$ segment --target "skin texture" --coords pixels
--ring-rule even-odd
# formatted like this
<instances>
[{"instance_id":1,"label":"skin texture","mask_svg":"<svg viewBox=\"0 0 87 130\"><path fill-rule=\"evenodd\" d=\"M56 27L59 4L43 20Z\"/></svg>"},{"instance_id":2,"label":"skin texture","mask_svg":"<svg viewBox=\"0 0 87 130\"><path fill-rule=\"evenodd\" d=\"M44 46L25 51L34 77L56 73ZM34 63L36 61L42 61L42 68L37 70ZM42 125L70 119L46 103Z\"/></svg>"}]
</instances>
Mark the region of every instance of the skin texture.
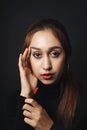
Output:
<instances>
[{"instance_id":1,"label":"skin texture","mask_svg":"<svg viewBox=\"0 0 87 130\"><path fill-rule=\"evenodd\" d=\"M30 45L31 51L30 61L32 68L33 72L35 75L42 83L47 84L51 84L53 83L60 78L60 76L62 73L64 66L65 58L65 54L60 42L58 40L53 34L51 31L52 30L46 30L44 31L40 31L34 34L33 38ZM41 74L48 74L46 73L50 73L54 74L52 79L50 80L44 80L42 76L41 78Z\"/></svg>"},{"instance_id":2,"label":"skin texture","mask_svg":"<svg viewBox=\"0 0 87 130\"><path fill-rule=\"evenodd\" d=\"M50 29L44 29L46 30L39 31L34 34L30 44L29 48L26 48L23 54L20 54L19 59L19 64L18 62L20 76L21 86L21 91L20 95L26 97L25 103L22 109L23 109L23 115L25 115L24 121L28 124L32 126L35 130L50 130L51 126L53 125L53 121L52 120L47 113L45 109L42 108L35 100L30 98L30 96L32 93L32 92L37 85L38 80L39 80L44 84L52 84L58 81L63 72L65 63L65 54L60 42L59 41L54 35ZM28 63L32 64L30 69ZM32 67L32 71L31 69Z\"/></svg>"}]
</instances>

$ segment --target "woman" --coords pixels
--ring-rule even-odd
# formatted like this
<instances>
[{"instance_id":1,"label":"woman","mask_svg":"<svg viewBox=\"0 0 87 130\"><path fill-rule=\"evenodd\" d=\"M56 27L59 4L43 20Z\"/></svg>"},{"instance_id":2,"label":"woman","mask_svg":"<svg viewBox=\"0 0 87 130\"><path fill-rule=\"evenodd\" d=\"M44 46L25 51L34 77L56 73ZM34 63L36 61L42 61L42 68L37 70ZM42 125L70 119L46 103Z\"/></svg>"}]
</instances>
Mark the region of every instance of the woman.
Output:
<instances>
[{"instance_id":1,"label":"woman","mask_svg":"<svg viewBox=\"0 0 87 130\"><path fill-rule=\"evenodd\" d=\"M72 130L74 125L75 115L80 96L81 91L81 87L79 83L73 74L72 71L70 63L71 49L69 38L66 31L64 27L59 21L52 19L43 19L31 25L26 36L24 46L24 50L23 54L20 54L19 59L19 64L18 62L19 70L20 74L21 86L20 96L18 102L18 107L16 120L14 128L16 130L18 129L23 130L63 130L67 129L68 130ZM32 97L33 93L33 92L38 86L38 92L34 98Z\"/></svg>"}]
</instances>

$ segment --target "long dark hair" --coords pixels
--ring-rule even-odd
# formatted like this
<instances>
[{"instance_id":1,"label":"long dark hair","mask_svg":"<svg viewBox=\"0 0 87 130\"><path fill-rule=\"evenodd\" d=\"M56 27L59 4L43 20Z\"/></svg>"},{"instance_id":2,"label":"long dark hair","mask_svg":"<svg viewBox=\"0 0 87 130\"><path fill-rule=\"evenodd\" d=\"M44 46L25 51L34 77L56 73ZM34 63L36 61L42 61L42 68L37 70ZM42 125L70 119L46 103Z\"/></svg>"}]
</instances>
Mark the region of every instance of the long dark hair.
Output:
<instances>
[{"instance_id":1,"label":"long dark hair","mask_svg":"<svg viewBox=\"0 0 87 130\"><path fill-rule=\"evenodd\" d=\"M29 28L25 39L24 48L30 47L29 46L30 44L33 36L35 33L41 30L50 29L58 40L59 40L65 52L65 58L66 56L64 72L63 73L60 80L61 82L61 90L63 93L61 97L61 99L58 107L57 114L57 120L60 125L68 129L71 129L72 125L73 119L75 115L76 108L80 97L81 91L81 86L77 79L77 77L76 79L74 74L73 76L72 69L70 63L70 59L72 50L69 38L65 28L59 21L55 19L48 18L46 19L42 19L32 24Z\"/></svg>"}]
</instances>

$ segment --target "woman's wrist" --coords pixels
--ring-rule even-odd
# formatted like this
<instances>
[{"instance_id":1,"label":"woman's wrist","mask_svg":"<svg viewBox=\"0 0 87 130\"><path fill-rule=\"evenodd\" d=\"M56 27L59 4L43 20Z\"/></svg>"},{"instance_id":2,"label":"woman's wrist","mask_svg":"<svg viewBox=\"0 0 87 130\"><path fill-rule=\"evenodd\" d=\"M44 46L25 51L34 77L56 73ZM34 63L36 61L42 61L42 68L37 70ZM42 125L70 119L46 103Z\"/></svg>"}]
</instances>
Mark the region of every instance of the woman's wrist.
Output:
<instances>
[{"instance_id":1,"label":"woman's wrist","mask_svg":"<svg viewBox=\"0 0 87 130\"><path fill-rule=\"evenodd\" d=\"M21 96L28 98L28 94L24 93L20 93L20 97Z\"/></svg>"},{"instance_id":2,"label":"woman's wrist","mask_svg":"<svg viewBox=\"0 0 87 130\"><path fill-rule=\"evenodd\" d=\"M30 97L30 92L26 91L25 93L25 91L21 91L20 94L20 96L26 97L26 98Z\"/></svg>"}]
</instances>

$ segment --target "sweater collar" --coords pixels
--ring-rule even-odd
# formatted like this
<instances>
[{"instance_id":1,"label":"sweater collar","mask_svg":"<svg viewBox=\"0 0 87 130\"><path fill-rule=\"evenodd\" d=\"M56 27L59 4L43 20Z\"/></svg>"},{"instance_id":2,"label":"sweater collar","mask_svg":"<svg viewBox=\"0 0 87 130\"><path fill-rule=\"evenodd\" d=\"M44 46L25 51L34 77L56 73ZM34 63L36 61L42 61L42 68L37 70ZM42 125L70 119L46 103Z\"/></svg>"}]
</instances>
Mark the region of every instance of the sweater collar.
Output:
<instances>
[{"instance_id":1,"label":"sweater collar","mask_svg":"<svg viewBox=\"0 0 87 130\"><path fill-rule=\"evenodd\" d=\"M39 92L42 96L48 98L46 97L51 98L56 98L57 97L58 98L60 94L60 83L57 83L49 85L45 85L39 81L39 83L38 81Z\"/></svg>"}]
</instances>

